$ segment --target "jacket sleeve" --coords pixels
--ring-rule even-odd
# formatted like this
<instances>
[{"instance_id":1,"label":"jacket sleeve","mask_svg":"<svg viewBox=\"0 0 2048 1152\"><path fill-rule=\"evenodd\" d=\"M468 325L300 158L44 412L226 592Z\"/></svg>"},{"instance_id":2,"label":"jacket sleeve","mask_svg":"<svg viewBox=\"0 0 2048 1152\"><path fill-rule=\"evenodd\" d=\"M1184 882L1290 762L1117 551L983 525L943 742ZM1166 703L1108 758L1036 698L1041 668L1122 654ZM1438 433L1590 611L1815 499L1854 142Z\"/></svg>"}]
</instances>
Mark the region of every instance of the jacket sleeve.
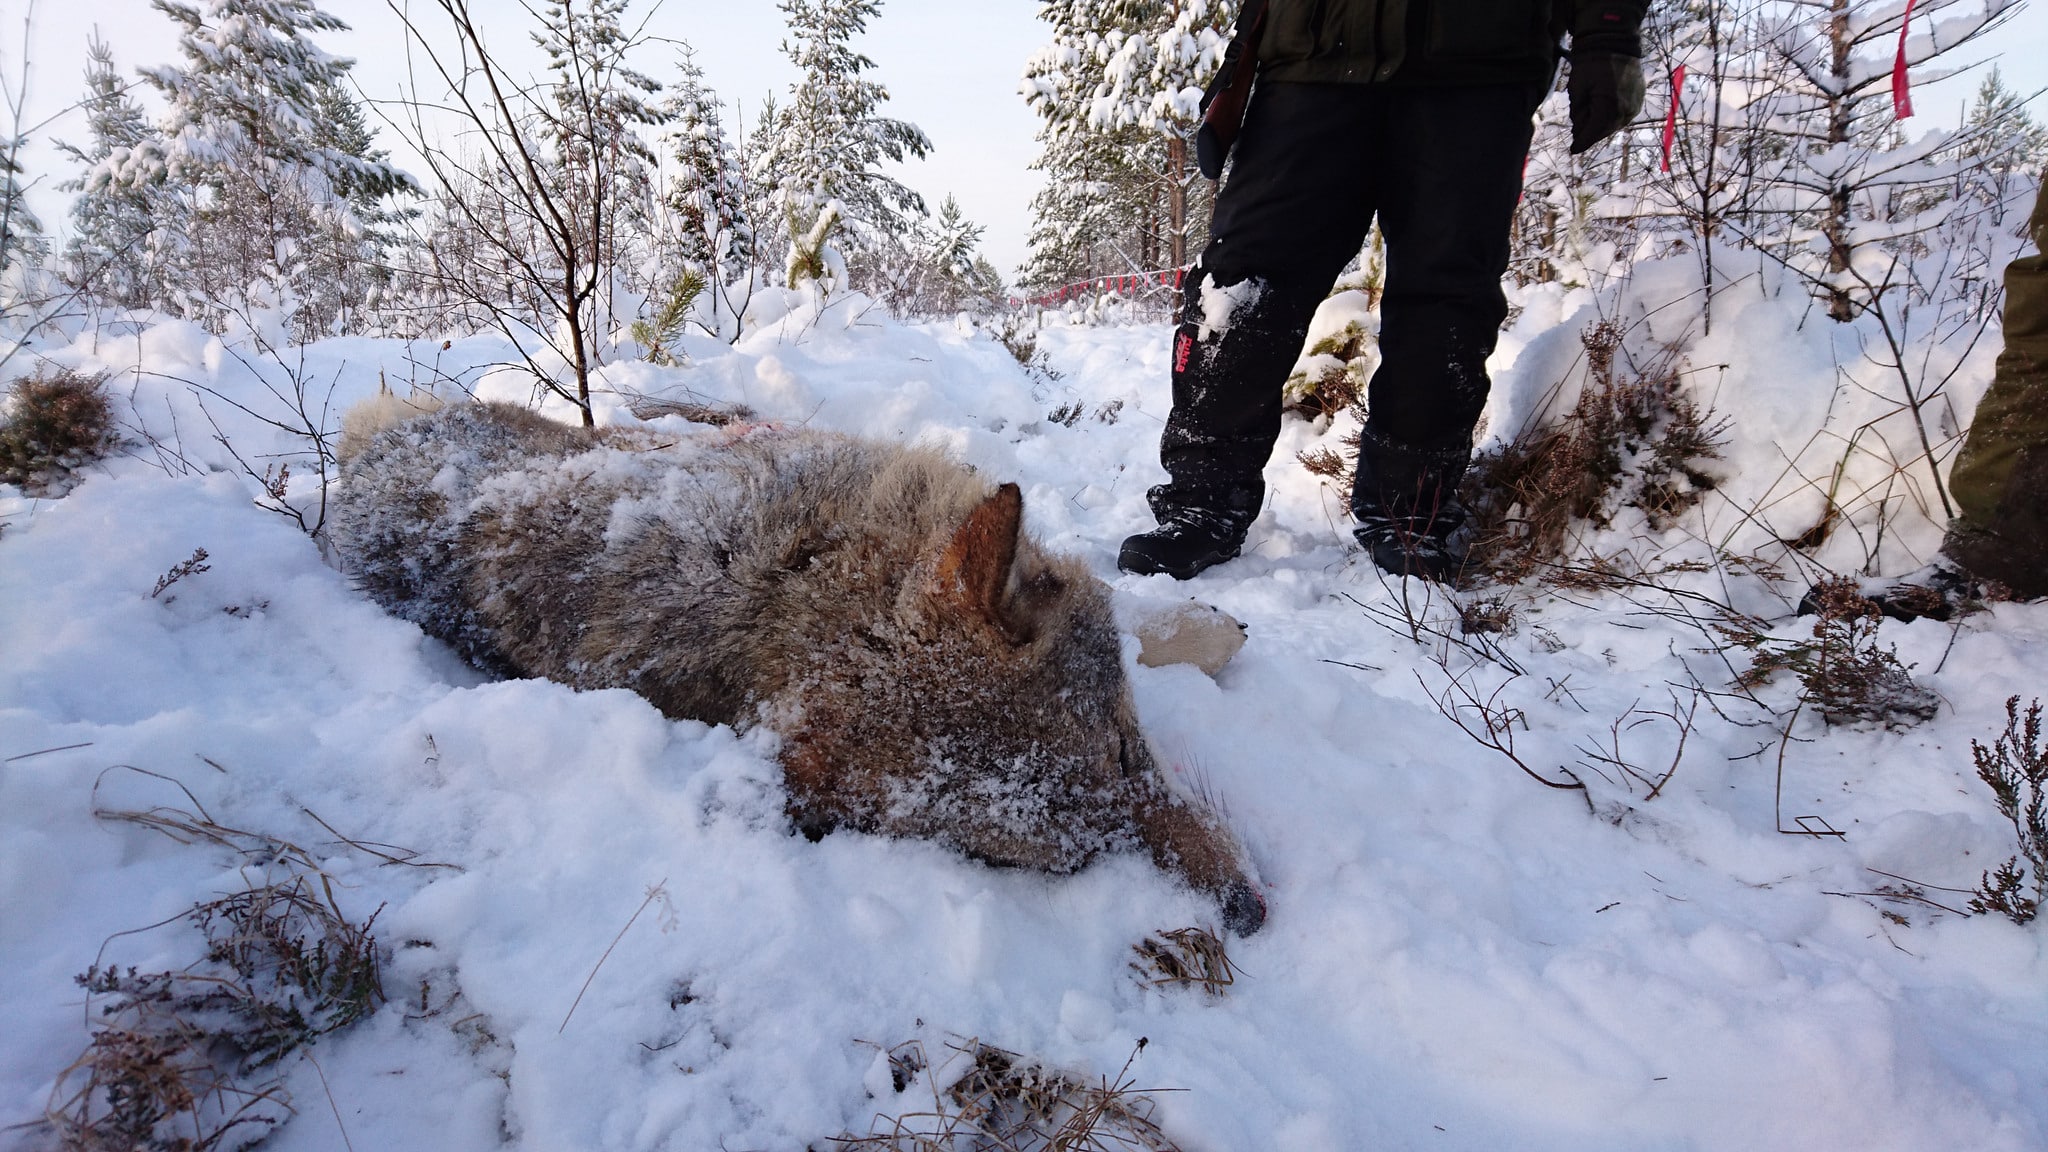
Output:
<instances>
[{"instance_id":1,"label":"jacket sleeve","mask_svg":"<svg viewBox=\"0 0 2048 1152\"><path fill-rule=\"evenodd\" d=\"M1561 0L1571 6L1571 50L1609 53L1638 58L1642 57L1641 28L1649 6L1649 0Z\"/></svg>"}]
</instances>

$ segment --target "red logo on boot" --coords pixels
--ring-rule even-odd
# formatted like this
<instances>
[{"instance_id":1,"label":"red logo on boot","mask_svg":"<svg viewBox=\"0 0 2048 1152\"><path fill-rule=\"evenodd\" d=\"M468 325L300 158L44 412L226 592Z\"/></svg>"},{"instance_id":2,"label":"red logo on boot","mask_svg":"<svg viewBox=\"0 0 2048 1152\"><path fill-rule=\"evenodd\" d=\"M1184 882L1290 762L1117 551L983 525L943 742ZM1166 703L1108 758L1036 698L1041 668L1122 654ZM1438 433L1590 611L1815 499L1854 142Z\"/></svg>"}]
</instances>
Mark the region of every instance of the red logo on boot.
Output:
<instances>
[{"instance_id":1,"label":"red logo on boot","mask_svg":"<svg viewBox=\"0 0 2048 1152\"><path fill-rule=\"evenodd\" d=\"M1190 357L1194 341L1191 334L1184 332L1177 334L1173 365L1173 371L1177 373L1185 371Z\"/></svg>"}]
</instances>

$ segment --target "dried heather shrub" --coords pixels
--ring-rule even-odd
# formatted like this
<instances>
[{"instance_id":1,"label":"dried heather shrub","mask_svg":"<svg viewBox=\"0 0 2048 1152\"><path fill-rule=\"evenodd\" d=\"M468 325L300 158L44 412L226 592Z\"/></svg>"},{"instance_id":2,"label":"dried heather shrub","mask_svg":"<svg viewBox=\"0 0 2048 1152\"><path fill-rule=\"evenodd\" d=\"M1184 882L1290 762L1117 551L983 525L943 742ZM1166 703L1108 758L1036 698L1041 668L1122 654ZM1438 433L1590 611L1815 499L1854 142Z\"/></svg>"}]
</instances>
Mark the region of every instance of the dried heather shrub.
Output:
<instances>
[{"instance_id":1,"label":"dried heather shrub","mask_svg":"<svg viewBox=\"0 0 2048 1152\"><path fill-rule=\"evenodd\" d=\"M75 472L107 455L117 443L111 407L102 390L103 377L59 370L16 379L9 389L6 419L0 423L0 482L18 485L35 495L62 495L76 483Z\"/></svg>"},{"instance_id":2,"label":"dried heather shrub","mask_svg":"<svg viewBox=\"0 0 2048 1152\"><path fill-rule=\"evenodd\" d=\"M1879 646L1877 639L1883 614L1879 604L1861 594L1855 580L1845 577L1822 580L1813 587L1805 602L1816 615L1809 640L1788 640L1771 634L1765 622L1733 617L1715 627L1725 644L1751 652L1752 664L1735 682L1744 689L1754 689L1781 672L1790 671L1800 679L1803 703L1816 709L1828 724L1877 723L1898 729L1929 720L1940 703L1932 692L1914 682L1892 646Z\"/></svg>"},{"instance_id":3,"label":"dried heather shrub","mask_svg":"<svg viewBox=\"0 0 2048 1152\"><path fill-rule=\"evenodd\" d=\"M1234 983L1238 971L1228 956L1224 938L1200 926L1158 932L1132 947L1136 958L1130 966L1141 981L1152 987L1199 987L1210 996L1223 996Z\"/></svg>"},{"instance_id":4,"label":"dried heather shrub","mask_svg":"<svg viewBox=\"0 0 2048 1152\"><path fill-rule=\"evenodd\" d=\"M179 971L151 972L95 966L77 978L92 1003L94 1027L88 1050L58 1077L46 1119L62 1148L82 1152L196 1152L245 1148L260 1142L293 1112L281 1062L291 1053L370 1014L380 1000L379 947L368 922L352 924L330 903L320 879L296 871L289 877L195 906L188 918L206 942L204 958Z\"/></svg>"},{"instance_id":5,"label":"dried heather shrub","mask_svg":"<svg viewBox=\"0 0 2048 1152\"><path fill-rule=\"evenodd\" d=\"M2007 726L1989 749L1972 739L1972 752L1977 774L1992 791L1999 812L2012 823L2019 852L1989 872L1968 905L1973 912L2002 914L2021 926L2035 918L2043 901L2048 899L2048 751L2041 747L2043 707L2037 698L2022 715L2016 694L2006 701ZM2031 869L2032 895L2021 891Z\"/></svg>"},{"instance_id":6,"label":"dried heather shrub","mask_svg":"<svg viewBox=\"0 0 2048 1152\"><path fill-rule=\"evenodd\" d=\"M1807 701L1816 707L1829 724L1868 722L1903 728L1933 718L1939 701L1931 692L1914 682L1891 646L1879 647L1876 638L1883 615L1876 604L1859 593L1855 580L1840 578L1817 583L1812 596L1818 608L1811 654L1797 667Z\"/></svg>"},{"instance_id":7,"label":"dried heather shrub","mask_svg":"<svg viewBox=\"0 0 2048 1152\"><path fill-rule=\"evenodd\" d=\"M1666 347L1626 372L1620 362L1623 330L1611 322L1599 322L1581 334L1589 376L1572 410L1556 423L1528 430L1495 453L1477 459L1465 478L1462 495L1474 517L1476 531L1469 571L1511 582L1529 578L1568 554L1574 524L1607 527L1622 508L1638 508L1654 530L1671 526L1715 485L1701 463L1718 457L1726 425L1689 398L1684 389L1677 346Z\"/></svg>"}]
</instances>

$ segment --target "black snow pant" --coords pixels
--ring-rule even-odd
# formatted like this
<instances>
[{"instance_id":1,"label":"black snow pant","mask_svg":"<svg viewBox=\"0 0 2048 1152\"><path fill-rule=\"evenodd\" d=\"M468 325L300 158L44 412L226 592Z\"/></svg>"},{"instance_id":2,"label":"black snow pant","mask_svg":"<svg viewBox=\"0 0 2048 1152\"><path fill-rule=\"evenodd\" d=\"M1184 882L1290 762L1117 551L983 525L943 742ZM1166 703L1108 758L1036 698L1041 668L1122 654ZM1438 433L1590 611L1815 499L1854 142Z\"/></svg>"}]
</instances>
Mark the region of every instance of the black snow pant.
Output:
<instances>
[{"instance_id":1,"label":"black snow pant","mask_svg":"<svg viewBox=\"0 0 2048 1152\"><path fill-rule=\"evenodd\" d=\"M1278 436L1284 385L1318 304L1363 244L1376 214L1385 240L1386 279L1382 301L1381 362L1368 387L1368 443L1464 467L1490 385L1485 369L1507 311L1502 282L1536 107L1547 89L1533 86L1412 87L1335 83L1261 83L1254 91L1231 169L1215 203L1209 242L1187 282L1173 353L1173 404L1160 445L1170 482L1151 490L1152 507L1163 521L1181 508L1220 513L1247 526L1263 502L1262 472Z\"/></svg>"}]
</instances>

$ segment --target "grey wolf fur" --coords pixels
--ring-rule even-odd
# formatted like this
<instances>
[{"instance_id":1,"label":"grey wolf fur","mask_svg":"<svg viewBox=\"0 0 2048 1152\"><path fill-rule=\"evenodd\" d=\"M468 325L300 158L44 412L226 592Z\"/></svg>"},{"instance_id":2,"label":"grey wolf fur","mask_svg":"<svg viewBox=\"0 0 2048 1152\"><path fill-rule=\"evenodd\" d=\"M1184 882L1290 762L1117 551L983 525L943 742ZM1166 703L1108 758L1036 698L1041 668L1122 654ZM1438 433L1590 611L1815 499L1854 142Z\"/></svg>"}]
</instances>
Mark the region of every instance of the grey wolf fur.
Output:
<instances>
[{"instance_id":1,"label":"grey wolf fur","mask_svg":"<svg viewBox=\"0 0 2048 1152\"><path fill-rule=\"evenodd\" d=\"M792 822L814 838L836 827L937 840L991 863L1067 873L1102 852L1144 847L1159 865L1218 898L1231 928L1248 934L1265 914L1235 841L1213 812L1173 791L1136 723L1105 588L1073 560L1047 553L1020 531L1021 497L1015 484L993 486L941 453L827 433L756 428L657 438L642 430L575 430L510 405L460 404L421 417L392 404L357 420L330 531L359 584L378 601L498 674L547 677L578 687L630 687L670 716L778 731ZM404 422L370 434L377 419Z\"/></svg>"}]
</instances>

